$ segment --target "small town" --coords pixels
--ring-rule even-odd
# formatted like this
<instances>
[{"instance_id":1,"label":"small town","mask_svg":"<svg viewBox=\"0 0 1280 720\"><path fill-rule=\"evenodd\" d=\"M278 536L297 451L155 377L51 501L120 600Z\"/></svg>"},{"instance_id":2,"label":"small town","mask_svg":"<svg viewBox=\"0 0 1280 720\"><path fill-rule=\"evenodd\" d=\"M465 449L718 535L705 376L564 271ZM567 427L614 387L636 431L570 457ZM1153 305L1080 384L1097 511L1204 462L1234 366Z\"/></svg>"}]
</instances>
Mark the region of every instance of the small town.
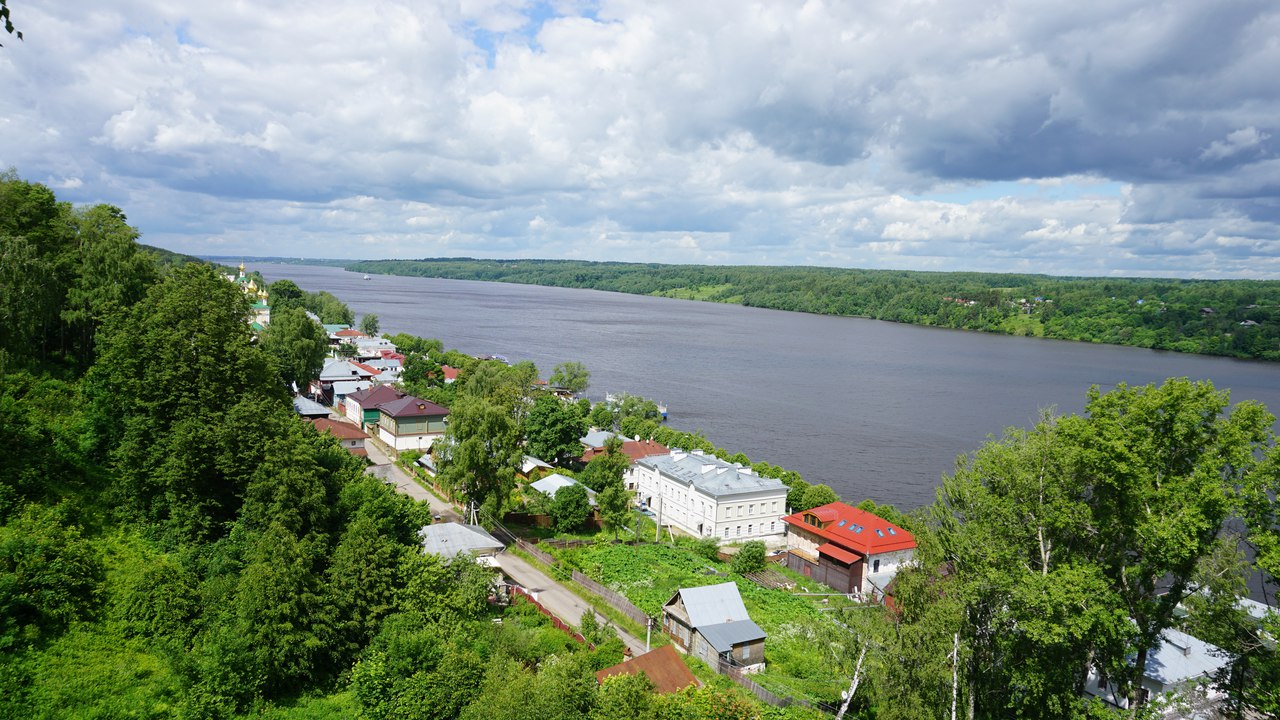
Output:
<instances>
[{"instance_id":1,"label":"small town","mask_svg":"<svg viewBox=\"0 0 1280 720\"><path fill-rule=\"evenodd\" d=\"M1280 2L1273 0L1071 2L751 0L411 0L185 3L0 0L0 720L1280 720Z\"/></svg>"},{"instance_id":2,"label":"small town","mask_svg":"<svg viewBox=\"0 0 1280 720\"><path fill-rule=\"evenodd\" d=\"M367 333L343 323L327 324L308 311L327 336L327 356L317 376L292 401L296 413L371 465L365 471L431 508L434 522L419 531L424 551L454 562L471 560L492 571L492 602L529 602L578 642L592 644L602 631L622 641L625 661L597 672L597 678L644 672L660 694L703 684L690 666L727 677L761 703L780 708L801 707L843 717L859 684L864 647L849 674L848 657L823 664L820 677L809 676L788 652L771 652L770 629L792 645L795 616L779 626L775 606L799 602L813 622L856 632L840 619L855 608L894 614L896 574L915 560L916 540L911 531L881 516L917 523L890 506L862 508L844 503L828 488L790 477L790 484L703 449L656 442L655 404L633 397L630 406L642 408L643 436L618 433L620 421L636 429L617 394L594 406L577 398L586 389L590 374L577 363L556 368L551 382L529 374L516 402L527 405L526 430L508 499L483 503L440 476L440 467L451 459L445 450L450 408L405 391L406 362L417 362L366 322ZM1229 666L1229 655L1216 645L1169 627L1147 658L1148 670L1136 681L1139 701L1175 718L1194 706L1194 718L1225 704L1227 696L1209 684ZM685 550L678 563L702 564L703 578L629 593L619 569L605 566L610 554L582 550L601 541L598 532L645 558L644 545ZM1090 666L1082 694L1120 710L1134 702L1099 669ZM259 333L270 321L267 293L241 267L238 276L227 275L254 300L252 326ZM429 385L444 389L468 377L461 369L440 362L428 371ZM1271 608L1246 597L1236 599L1238 610L1262 623ZM464 358L471 373L483 362L511 368L505 357ZM769 631L753 620L738 585L749 582L751 602ZM598 559L592 575L576 569L582 555ZM434 347L426 350L430 361L445 359ZM547 407L546 427L533 427ZM610 476L593 471L608 462Z\"/></svg>"}]
</instances>

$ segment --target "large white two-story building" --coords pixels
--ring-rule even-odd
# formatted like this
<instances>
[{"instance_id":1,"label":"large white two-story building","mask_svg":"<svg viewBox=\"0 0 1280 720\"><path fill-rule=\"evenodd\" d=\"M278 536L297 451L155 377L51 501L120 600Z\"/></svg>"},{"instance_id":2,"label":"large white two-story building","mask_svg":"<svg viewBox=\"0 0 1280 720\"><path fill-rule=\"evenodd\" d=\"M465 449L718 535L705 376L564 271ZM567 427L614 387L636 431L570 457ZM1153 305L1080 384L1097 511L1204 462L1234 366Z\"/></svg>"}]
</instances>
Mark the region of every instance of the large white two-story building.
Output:
<instances>
[{"instance_id":1,"label":"large white two-story building","mask_svg":"<svg viewBox=\"0 0 1280 720\"><path fill-rule=\"evenodd\" d=\"M781 542L786 527L781 519L786 513L787 486L779 480L759 476L752 470L698 451L689 452L675 451L670 454L637 459L628 472L627 484L636 488L637 500L653 512L661 525L670 525L694 537L714 537L723 542L754 540Z\"/></svg>"}]
</instances>

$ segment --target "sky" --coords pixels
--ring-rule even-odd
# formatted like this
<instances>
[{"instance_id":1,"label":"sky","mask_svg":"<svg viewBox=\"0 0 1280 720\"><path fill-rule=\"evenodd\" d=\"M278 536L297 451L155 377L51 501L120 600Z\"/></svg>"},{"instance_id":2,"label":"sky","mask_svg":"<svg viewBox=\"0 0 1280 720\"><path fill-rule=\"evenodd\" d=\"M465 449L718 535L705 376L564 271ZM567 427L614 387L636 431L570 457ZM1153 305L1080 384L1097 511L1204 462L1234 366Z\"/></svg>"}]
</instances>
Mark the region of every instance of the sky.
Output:
<instances>
[{"instance_id":1,"label":"sky","mask_svg":"<svg viewBox=\"0 0 1280 720\"><path fill-rule=\"evenodd\" d=\"M11 0L12 18L26 39L0 38L0 166L53 188L64 201L118 205L150 244L189 254L350 258L536 258L1047 273L1057 275L1280 279L1280 5L1273 0L946 0L840 1L664 0L407 0L227 2Z\"/></svg>"}]
</instances>

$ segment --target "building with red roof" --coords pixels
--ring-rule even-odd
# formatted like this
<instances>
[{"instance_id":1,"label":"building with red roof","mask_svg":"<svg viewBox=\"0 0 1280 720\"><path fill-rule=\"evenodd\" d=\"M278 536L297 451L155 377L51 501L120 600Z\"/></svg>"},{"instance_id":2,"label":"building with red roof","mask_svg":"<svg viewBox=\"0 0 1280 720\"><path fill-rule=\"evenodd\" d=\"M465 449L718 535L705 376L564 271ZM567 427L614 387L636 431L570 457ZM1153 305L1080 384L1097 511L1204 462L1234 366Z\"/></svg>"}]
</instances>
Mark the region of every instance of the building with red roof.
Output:
<instances>
[{"instance_id":1,"label":"building with red roof","mask_svg":"<svg viewBox=\"0 0 1280 720\"><path fill-rule=\"evenodd\" d=\"M900 567L913 559L916 541L911 533L871 513L839 501L781 518L787 529L787 545L786 564L792 569L842 592L873 598L883 597L886 588Z\"/></svg>"},{"instance_id":2,"label":"building with red roof","mask_svg":"<svg viewBox=\"0 0 1280 720\"><path fill-rule=\"evenodd\" d=\"M369 436L357 427L351 424L326 418L319 418L312 421L318 431L325 432L337 438L342 447L352 454L361 457L367 457L367 452L365 448L365 441Z\"/></svg>"}]
</instances>

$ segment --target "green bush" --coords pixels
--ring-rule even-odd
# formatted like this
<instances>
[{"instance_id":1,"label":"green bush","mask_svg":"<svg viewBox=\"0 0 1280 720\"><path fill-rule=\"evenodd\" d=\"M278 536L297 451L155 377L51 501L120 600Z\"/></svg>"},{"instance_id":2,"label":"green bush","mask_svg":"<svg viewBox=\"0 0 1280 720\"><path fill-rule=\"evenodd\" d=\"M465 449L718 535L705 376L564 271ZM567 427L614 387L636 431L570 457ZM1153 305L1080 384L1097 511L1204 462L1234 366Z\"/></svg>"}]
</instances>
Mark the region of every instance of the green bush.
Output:
<instances>
[{"instance_id":1,"label":"green bush","mask_svg":"<svg viewBox=\"0 0 1280 720\"><path fill-rule=\"evenodd\" d=\"M735 573L744 574L761 570L765 565L766 548L762 541L749 541L743 545L733 559L731 567Z\"/></svg>"}]
</instances>

